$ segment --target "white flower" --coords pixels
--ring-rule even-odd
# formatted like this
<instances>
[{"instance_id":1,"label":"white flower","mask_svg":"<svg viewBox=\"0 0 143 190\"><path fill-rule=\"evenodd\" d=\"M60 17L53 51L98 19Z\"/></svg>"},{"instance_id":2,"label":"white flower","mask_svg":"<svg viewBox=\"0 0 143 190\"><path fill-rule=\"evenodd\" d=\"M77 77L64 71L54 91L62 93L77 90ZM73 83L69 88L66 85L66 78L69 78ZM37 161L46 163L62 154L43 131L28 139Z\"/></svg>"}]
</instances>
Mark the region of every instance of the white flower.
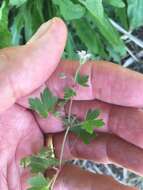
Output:
<instances>
[{"instance_id":1,"label":"white flower","mask_svg":"<svg viewBox=\"0 0 143 190\"><path fill-rule=\"evenodd\" d=\"M80 64L84 64L85 63L90 59L92 55L91 54L86 52L85 50L80 50L82 51L77 51L78 55L80 59Z\"/></svg>"}]
</instances>

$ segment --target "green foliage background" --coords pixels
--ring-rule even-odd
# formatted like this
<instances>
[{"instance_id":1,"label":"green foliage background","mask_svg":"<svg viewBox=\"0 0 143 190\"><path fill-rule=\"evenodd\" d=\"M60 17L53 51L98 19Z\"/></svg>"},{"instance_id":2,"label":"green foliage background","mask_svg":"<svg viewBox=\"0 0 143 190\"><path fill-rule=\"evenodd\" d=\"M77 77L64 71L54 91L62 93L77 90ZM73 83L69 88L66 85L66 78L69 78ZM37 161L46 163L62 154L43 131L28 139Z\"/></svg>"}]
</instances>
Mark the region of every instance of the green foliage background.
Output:
<instances>
[{"instance_id":1,"label":"green foliage background","mask_svg":"<svg viewBox=\"0 0 143 190\"><path fill-rule=\"evenodd\" d=\"M62 55L66 58L71 59L76 59L76 50L80 50L82 49L87 50L93 54L95 59L101 59L112 60L119 63L121 59L125 57L127 52L125 42L121 38L121 34L111 25L110 19L112 19L128 31L132 31L137 29L143 25L143 0L2 0L0 3L0 48L1 48L13 45L13 46L25 43L33 34L41 24L50 19L56 16L63 18L67 24L69 31L68 39L64 54Z\"/></svg>"}]
</instances>

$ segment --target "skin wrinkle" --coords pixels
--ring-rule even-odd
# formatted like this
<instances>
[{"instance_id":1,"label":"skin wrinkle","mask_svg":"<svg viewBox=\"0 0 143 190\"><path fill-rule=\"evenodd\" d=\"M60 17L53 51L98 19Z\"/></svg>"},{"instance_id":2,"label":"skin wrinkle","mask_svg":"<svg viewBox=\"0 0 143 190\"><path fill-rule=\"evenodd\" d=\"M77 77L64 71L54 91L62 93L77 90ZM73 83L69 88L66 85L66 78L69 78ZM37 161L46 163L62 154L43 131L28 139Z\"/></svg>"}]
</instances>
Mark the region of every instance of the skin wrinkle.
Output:
<instances>
[{"instance_id":1,"label":"skin wrinkle","mask_svg":"<svg viewBox=\"0 0 143 190\"><path fill-rule=\"evenodd\" d=\"M33 119L34 117L35 122L37 125L41 133L43 134L43 132L38 121L37 120L37 119L34 113L33 114L33 110L32 112L29 108L27 108L24 106L20 104L16 103L16 105L20 107L25 109L27 113L28 111L32 116ZM26 134L25 137L22 138L28 137L27 136ZM32 121L31 120L31 122L32 122Z\"/></svg>"},{"instance_id":2,"label":"skin wrinkle","mask_svg":"<svg viewBox=\"0 0 143 190\"><path fill-rule=\"evenodd\" d=\"M141 158L142 158L143 154L142 149L133 145L132 145L119 137L112 135L100 133L99 134L95 140L90 143L90 145L86 145L78 138L74 136L76 135L71 134L70 133L68 137L65 146L64 159L66 160L70 160L74 158L84 159L88 159L94 161L98 163L111 164L111 163L120 166L122 166L139 175L143 175L143 169L142 164L143 162ZM56 156L59 158L62 141L62 140L64 133L59 134L55 135L53 140L56 152Z\"/></svg>"},{"instance_id":3,"label":"skin wrinkle","mask_svg":"<svg viewBox=\"0 0 143 190\"><path fill-rule=\"evenodd\" d=\"M28 110L30 111L33 116L36 123L41 133L43 134L43 132L42 128L41 128L39 123L37 119L35 114L33 113L31 112L33 111Z\"/></svg>"},{"instance_id":4,"label":"skin wrinkle","mask_svg":"<svg viewBox=\"0 0 143 190\"><path fill-rule=\"evenodd\" d=\"M73 143L73 140L71 144L70 136L68 136L67 141L69 142L67 142L69 149L70 154L74 157L72 158L76 158L73 156L73 150L75 154L78 155L78 152L76 146L75 146L78 141L76 138Z\"/></svg>"},{"instance_id":5,"label":"skin wrinkle","mask_svg":"<svg viewBox=\"0 0 143 190\"><path fill-rule=\"evenodd\" d=\"M17 150L22 143L23 143L24 139L28 137L28 136L32 136L33 132L33 129L32 131L33 127L32 127L32 129L30 131L27 135L27 133L23 136L21 136L21 138L17 144L15 152L15 154L17 154ZM31 114L32 115L33 115L31 122L32 123L28 125L31 126L33 126L32 124L33 122L34 121L39 130L39 131L41 134L42 135L43 135L43 131L42 133L40 126L39 128L39 124L36 120L34 116L34 114L29 111ZM16 157L17 157L17 156L16 155Z\"/></svg>"},{"instance_id":6,"label":"skin wrinkle","mask_svg":"<svg viewBox=\"0 0 143 190\"><path fill-rule=\"evenodd\" d=\"M16 163L16 158L14 153L14 156L11 160L7 165L8 165L8 180L7 178L8 184L8 189L11 190L22 190L22 186L20 182L21 181L20 178L20 174L19 167ZM16 182L15 186L13 186L13 181L14 183L16 179L17 180L17 184ZM14 178L13 176L11 181L11 173L14 173Z\"/></svg>"},{"instance_id":7,"label":"skin wrinkle","mask_svg":"<svg viewBox=\"0 0 143 190\"><path fill-rule=\"evenodd\" d=\"M113 77L110 79L111 76L109 76L107 75L105 83L107 83L108 80L110 85L107 85L107 87L108 95L107 95L110 100L112 96L113 85L116 83L111 84L113 83L109 81L113 80L111 81L113 81L114 78ZM94 99L96 96L98 100L99 98L99 101L101 96L103 99L104 102L104 98L105 100L103 89L101 85L99 89L99 85L98 87L97 93L98 91L97 95L95 91L94 92ZM102 63L98 62L97 61L97 65L96 63L95 66L93 62L93 70L92 68L94 74L98 73L96 74L99 75L97 74L101 72L102 71L98 68L100 68L100 64ZM93 84L92 82L93 88L95 88L94 82ZM100 80L100 75L99 78ZM103 85L104 87L104 82Z\"/></svg>"},{"instance_id":8,"label":"skin wrinkle","mask_svg":"<svg viewBox=\"0 0 143 190\"><path fill-rule=\"evenodd\" d=\"M10 135L14 134L13 141L14 139L14 145L12 144L13 142L9 142L11 144L7 146L12 150L6 149L7 152L5 157L5 159L3 154L3 160L7 159L9 160L5 162L9 165L6 166L9 167L8 175L13 176L12 173L12 168L10 169L11 163L15 162L14 159L19 159L17 154L21 155L22 157L22 152L19 152L18 147L19 147L21 143L23 147L25 151L24 150L23 155L28 150L29 153L29 150L31 155L32 150L29 149L25 147L25 149L24 147L26 143L26 140L23 143L24 139L28 138L29 140L29 146L31 141L33 143L31 149L33 146L33 150L35 146L35 150L36 148L34 142L38 141L37 142L43 139L43 137L41 133L40 134L40 130L37 125L34 118L31 113L24 108L23 108L19 106L15 105L15 107L7 111L3 114L1 114L0 121L1 121L1 125L7 125L7 129L9 125L12 129L12 125L14 125L14 121L17 126L13 127L13 131L11 131ZM9 121L5 118L9 116L10 117ZM9 137L4 139L11 139L11 136L7 136ZM24 125L23 120L24 122L26 118L26 122L24 127ZM9 186L9 190L17 190L15 189L10 189L10 187ZM19 161L17 164L17 168L19 163ZM11 178L11 176L9 180L13 180ZM13 114L15 118L12 118L13 116ZM0 161L4 164L2 160ZM3 142L3 143L7 143L8 142ZM31 138L33 139L30 140L30 137ZM18 174L17 172L17 176L19 176ZM20 117L23 116L22 118ZM20 126L19 124L20 121ZM35 128L36 126L36 130ZM20 129L21 127L21 131ZM41 138L40 136L41 134Z\"/></svg>"},{"instance_id":9,"label":"skin wrinkle","mask_svg":"<svg viewBox=\"0 0 143 190\"><path fill-rule=\"evenodd\" d=\"M96 190L112 190L137 190L136 188L125 186L115 181L112 177L96 174L91 173L87 171L85 171L81 169L76 166L73 166L69 164L66 164L62 169L62 171L58 177L58 178L54 187L55 190L61 190L59 189L66 190L77 190L81 189L86 190ZM75 177L74 182L72 178L71 180L71 175ZM82 181L80 181L80 179L81 177ZM86 182L86 186L85 183L82 182ZM79 184L79 180L80 182Z\"/></svg>"},{"instance_id":10,"label":"skin wrinkle","mask_svg":"<svg viewBox=\"0 0 143 190\"><path fill-rule=\"evenodd\" d=\"M13 87L12 82L10 79L10 74L9 76L8 69L7 69L8 67L10 71L10 67L11 67L9 63L10 63L9 61L9 57L6 51L3 50L7 50L5 49L7 48L3 49L0 51L0 62L2 59L3 65L3 66L2 68L0 63L0 71L2 76L3 76L4 79L3 80L7 81L6 84L11 93L10 93L12 97L11 97L13 101L14 103L16 99L16 94ZM6 75L2 75L4 73L8 73Z\"/></svg>"},{"instance_id":11,"label":"skin wrinkle","mask_svg":"<svg viewBox=\"0 0 143 190\"><path fill-rule=\"evenodd\" d=\"M17 168L19 167L18 164L19 166L19 161L15 158L18 158L17 154L18 152L19 147L22 145L25 140L25 138L26 140L28 136L30 137L31 136L32 138L33 130L31 129L30 133L27 134L29 135L26 135L20 139L18 144L17 145L15 152L15 157L14 155L15 161ZM34 119L36 124L40 131L41 131L41 129L39 126L39 125L34 116L34 114L29 111L33 116ZM18 170L19 176L23 175L22 174L22 172L20 175L20 170ZM20 178L21 183L20 184L22 184L22 178ZM29 124L31 127L32 125L31 124L33 123ZM22 185L21 185L21 189L20 190L22 189ZM41 136L43 133L41 132ZM31 122L33 122L32 120ZM15 190L14 188L13 190Z\"/></svg>"},{"instance_id":12,"label":"skin wrinkle","mask_svg":"<svg viewBox=\"0 0 143 190\"><path fill-rule=\"evenodd\" d=\"M11 90L14 101L15 102L17 98L17 94L15 88L14 87L14 83L13 82L15 81L11 80L11 79L10 75L7 75L8 82Z\"/></svg>"},{"instance_id":13,"label":"skin wrinkle","mask_svg":"<svg viewBox=\"0 0 143 190\"><path fill-rule=\"evenodd\" d=\"M4 190L10 190L8 189L8 181L7 181L8 168L6 164L6 168L5 168L6 171L4 172L2 171L4 169L4 165L2 169L0 169L0 187L1 187L1 185L2 183L5 184L7 189ZM2 182L1 182L1 179L2 179ZM5 180L3 181L3 180ZM6 173L5 172L6 172ZM0 188L1 189L1 188Z\"/></svg>"},{"instance_id":14,"label":"skin wrinkle","mask_svg":"<svg viewBox=\"0 0 143 190\"><path fill-rule=\"evenodd\" d=\"M8 177L7 175L8 189L10 189L11 190L9 184L9 169L13 162L14 161L16 160L16 153L17 147L19 143L17 143L17 145L14 151L13 150L13 155L8 159L7 164L7 169L8 173L7 171ZM18 170L17 169L17 171L18 171ZM10 176L10 178L11 178L11 177Z\"/></svg>"},{"instance_id":15,"label":"skin wrinkle","mask_svg":"<svg viewBox=\"0 0 143 190\"><path fill-rule=\"evenodd\" d=\"M13 47L12 46L11 51L9 54L9 49L7 49L9 48L5 49L4 53L6 58L5 62L7 63L6 73L7 79L9 83L10 88L13 95L13 99L15 100L14 102L20 97L22 96L23 92L20 92L20 90L22 88L18 87L17 86L17 82L16 84L14 79L13 81L13 76L11 71L13 70L17 70L17 75L20 73L18 72L22 69L18 70L16 69L18 68L17 64L15 64L13 63L18 61L14 59L16 58L15 57L11 55L15 52L14 51L18 49L19 51L19 55L23 50L25 53L26 49L24 45L19 46L21 47ZM23 65L24 67L24 62L26 63L27 62L26 59L28 59L26 56L24 61L21 59L19 64L21 64L24 69ZM20 77L22 78L22 74ZM19 90L17 90L18 88Z\"/></svg>"},{"instance_id":16,"label":"skin wrinkle","mask_svg":"<svg viewBox=\"0 0 143 190\"><path fill-rule=\"evenodd\" d=\"M91 155L92 149L94 145L96 147L94 151L96 150L97 152L93 153L93 154L90 158L90 160L97 160L95 161L99 162L99 159L101 163L104 159L104 163L105 161L110 163L108 157L107 158L106 145L106 141L107 137L105 136L106 138L102 140L102 144L100 143L99 142L98 138L99 138L97 135L97 141L95 140L94 142L94 140L89 144L91 145L86 145L78 138L74 135L72 134L70 134L67 139L69 140L65 143L68 143L68 146L71 154L73 158L78 157L76 158L87 159L88 155ZM99 148L101 152L98 152L102 155L99 156L97 153L99 150ZM86 150L87 147L87 156L83 150Z\"/></svg>"},{"instance_id":17,"label":"skin wrinkle","mask_svg":"<svg viewBox=\"0 0 143 190\"><path fill-rule=\"evenodd\" d=\"M121 140L121 138L114 136L113 137L109 139L108 144L108 155L112 163L117 165L120 166L124 167L135 173L139 175L142 175L143 171L142 163L142 159L139 159L143 157L142 149L139 148L135 146L130 144L124 140ZM129 152L124 152L127 150Z\"/></svg>"},{"instance_id":18,"label":"skin wrinkle","mask_svg":"<svg viewBox=\"0 0 143 190\"><path fill-rule=\"evenodd\" d=\"M108 160L108 161L107 165L108 163L111 164L112 162L112 161L110 157L110 152L109 154L110 150L109 152L110 148L110 142L112 137L108 137L110 138L107 138L106 145L106 152ZM116 162L115 164L117 165Z\"/></svg>"},{"instance_id":19,"label":"skin wrinkle","mask_svg":"<svg viewBox=\"0 0 143 190\"><path fill-rule=\"evenodd\" d=\"M108 132L114 134L116 134L117 128L118 125L112 125L114 126L110 125L110 121L112 120L112 112L115 106L110 104L109 105L110 109L109 107L108 118L107 124L108 126Z\"/></svg>"}]
</instances>

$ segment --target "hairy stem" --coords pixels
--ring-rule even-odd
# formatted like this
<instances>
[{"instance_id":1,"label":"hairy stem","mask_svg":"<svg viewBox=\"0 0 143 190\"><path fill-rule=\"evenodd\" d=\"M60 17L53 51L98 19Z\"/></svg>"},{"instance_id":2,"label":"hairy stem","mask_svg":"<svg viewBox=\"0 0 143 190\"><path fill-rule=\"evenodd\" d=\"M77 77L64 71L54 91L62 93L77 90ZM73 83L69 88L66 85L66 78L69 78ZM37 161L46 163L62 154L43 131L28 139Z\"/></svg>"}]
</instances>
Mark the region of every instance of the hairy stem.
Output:
<instances>
[{"instance_id":1,"label":"hairy stem","mask_svg":"<svg viewBox=\"0 0 143 190\"><path fill-rule=\"evenodd\" d=\"M55 189L54 188L55 183L60 172L60 170L57 170L57 171L53 178L52 179L50 184L51 190Z\"/></svg>"},{"instance_id":2,"label":"hairy stem","mask_svg":"<svg viewBox=\"0 0 143 190\"><path fill-rule=\"evenodd\" d=\"M65 144L67 137L68 134L70 129L70 125L69 125L66 130L63 141L61 149L60 160L60 165L59 163L60 167L61 169L62 163L64 150ZM68 113L68 121L70 124L71 117L71 113L72 109L73 99L70 100L70 101ZM75 75L74 80L75 84L77 79L78 74L80 71L82 65L80 63L77 69Z\"/></svg>"},{"instance_id":3,"label":"hairy stem","mask_svg":"<svg viewBox=\"0 0 143 190\"><path fill-rule=\"evenodd\" d=\"M82 64L79 64L79 65L76 71L74 79L74 83L75 81L76 83L77 77L81 68Z\"/></svg>"},{"instance_id":4,"label":"hairy stem","mask_svg":"<svg viewBox=\"0 0 143 190\"><path fill-rule=\"evenodd\" d=\"M53 181L51 187L52 190L53 190L54 185L59 174L61 170L63 158L64 151L65 145L66 140L70 129L70 125L68 125L68 126L65 133L62 144L60 155L59 166L59 170L57 170L57 171L52 181ZM71 113L72 109L73 99L71 99L69 104L68 117L68 123L70 123L71 119ZM74 81L76 84L77 77L82 65L80 64L77 69L75 74Z\"/></svg>"}]
</instances>

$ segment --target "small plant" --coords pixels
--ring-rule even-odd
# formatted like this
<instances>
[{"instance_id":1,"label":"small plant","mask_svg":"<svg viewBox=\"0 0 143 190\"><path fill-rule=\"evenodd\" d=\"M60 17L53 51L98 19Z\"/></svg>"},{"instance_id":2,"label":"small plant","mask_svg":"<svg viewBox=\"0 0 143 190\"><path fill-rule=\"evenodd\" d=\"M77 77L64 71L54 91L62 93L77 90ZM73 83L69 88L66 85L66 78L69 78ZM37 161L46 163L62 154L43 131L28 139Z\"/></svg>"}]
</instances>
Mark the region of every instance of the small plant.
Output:
<instances>
[{"instance_id":1,"label":"small plant","mask_svg":"<svg viewBox=\"0 0 143 190\"><path fill-rule=\"evenodd\" d=\"M104 124L103 120L98 118L100 112L98 109L88 110L84 119L80 121L76 116L72 114L72 110L73 100L76 95L76 91L74 87L66 87L64 90L64 96L63 100L59 100L57 97L53 95L51 91L47 88L42 92L40 98L29 98L30 107L33 111L37 112L37 114L44 118L47 118L49 113L54 115L62 120L66 130L65 133L62 144L61 149L60 155L60 159L55 158L53 151L53 148L49 147L45 147L41 149L41 150L37 155L33 155L29 157L22 159L21 164L23 167L27 167L31 168L31 172L33 173L33 177L28 180L28 183L32 186L27 190L48 190L46 189L52 190L61 168L63 161L64 148L67 136L70 131L78 136L85 144L89 144L91 140L93 140L96 136L94 129L97 128L102 127ZM77 53L80 58L79 65L73 78L74 84L76 85L80 85L84 87L88 87L88 82L89 76L80 74L81 67L87 62L91 55L86 53L85 50ZM58 110L62 107L67 103L69 104L68 111L67 115L63 117ZM51 178L45 177L45 174L48 169L52 169L56 170L56 174ZM59 74L63 79L66 78L66 73Z\"/></svg>"}]
</instances>

